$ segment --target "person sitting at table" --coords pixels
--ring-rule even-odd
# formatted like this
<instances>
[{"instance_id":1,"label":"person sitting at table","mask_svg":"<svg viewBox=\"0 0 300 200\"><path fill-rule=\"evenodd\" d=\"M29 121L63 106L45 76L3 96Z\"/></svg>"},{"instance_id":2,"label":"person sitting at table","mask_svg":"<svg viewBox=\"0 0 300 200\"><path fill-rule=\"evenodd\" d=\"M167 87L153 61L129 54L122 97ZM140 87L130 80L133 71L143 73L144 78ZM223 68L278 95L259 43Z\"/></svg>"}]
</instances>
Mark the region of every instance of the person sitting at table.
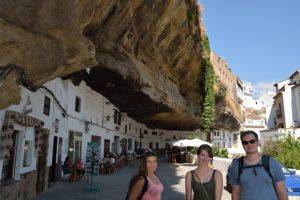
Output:
<instances>
[{"instance_id":1,"label":"person sitting at table","mask_svg":"<svg viewBox=\"0 0 300 200\"><path fill-rule=\"evenodd\" d=\"M84 169L84 165L82 159L83 158L79 158L76 163L75 166L76 173L80 176L80 180L84 175L85 171Z\"/></svg>"},{"instance_id":2,"label":"person sitting at table","mask_svg":"<svg viewBox=\"0 0 300 200\"><path fill-rule=\"evenodd\" d=\"M103 161L104 170L106 171L106 170L110 173L111 166L110 157L110 153L107 153L104 158Z\"/></svg>"},{"instance_id":3,"label":"person sitting at table","mask_svg":"<svg viewBox=\"0 0 300 200\"><path fill-rule=\"evenodd\" d=\"M71 160L69 156L68 155L65 159L65 160L62 166L63 171L66 172L68 171L70 173L72 168L72 164Z\"/></svg>"},{"instance_id":4,"label":"person sitting at table","mask_svg":"<svg viewBox=\"0 0 300 200\"><path fill-rule=\"evenodd\" d=\"M113 164L115 163L115 158L112 156L110 156L110 163Z\"/></svg>"}]
</instances>

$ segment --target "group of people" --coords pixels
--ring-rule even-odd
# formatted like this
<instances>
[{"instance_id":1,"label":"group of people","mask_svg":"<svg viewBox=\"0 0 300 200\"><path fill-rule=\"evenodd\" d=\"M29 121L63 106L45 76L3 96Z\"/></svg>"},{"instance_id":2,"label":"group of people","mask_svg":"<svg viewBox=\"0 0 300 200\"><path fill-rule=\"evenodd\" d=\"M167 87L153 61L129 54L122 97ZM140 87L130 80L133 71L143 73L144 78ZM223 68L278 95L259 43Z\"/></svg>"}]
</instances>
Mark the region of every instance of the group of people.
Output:
<instances>
[{"instance_id":1,"label":"group of people","mask_svg":"<svg viewBox=\"0 0 300 200\"><path fill-rule=\"evenodd\" d=\"M284 182L285 178L280 165L274 158L263 155L258 151L259 142L258 139L258 135L252 131L246 131L241 133L240 137L246 156L240 158L233 161L229 170L229 183L232 187L232 200L288 200ZM197 151L198 157L198 166L194 170L187 172L185 179L185 200L221 200L223 188L223 182L222 173L212 167L213 154L212 149L209 145L201 145ZM153 152L148 152L142 160L138 173L130 181L126 200L160 200L164 187L155 172L158 166L156 154ZM266 156L268 159L268 163L269 169L265 169L264 165Z\"/></svg>"},{"instance_id":2,"label":"group of people","mask_svg":"<svg viewBox=\"0 0 300 200\"><path fill-rule=\"evenodd\" d=\"M65 159L65 160L62 166L62 171L63 169L64 173L66 172L70 174L76 172L76 173L80 179L84 176L85 171L84 166L84 164L81 158L80 158L73 164L71 160L70 156L67 156Z\"/></svg>"},{"instance_id":3,"label":"group of people","mask_svg":"<svg viewBox=\"0 0 300 200\"><path fill-rule=\"evenodd\" d=\"M104 169L109 171L110 174L110 170L115 163L118 156L119 155L114 156L110 153L108 153L104 156L104 160L103 158L102 162ZM115 158L116 156L116 160Z\"/></svg>"}]
</instances>

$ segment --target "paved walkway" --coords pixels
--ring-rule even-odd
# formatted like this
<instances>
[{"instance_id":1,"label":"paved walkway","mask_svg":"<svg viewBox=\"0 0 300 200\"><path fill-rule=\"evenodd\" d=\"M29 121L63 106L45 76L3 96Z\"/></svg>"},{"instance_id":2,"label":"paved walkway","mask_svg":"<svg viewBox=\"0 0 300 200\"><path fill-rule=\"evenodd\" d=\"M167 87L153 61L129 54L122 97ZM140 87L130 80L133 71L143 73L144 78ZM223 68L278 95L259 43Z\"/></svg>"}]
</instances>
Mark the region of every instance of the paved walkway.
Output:
<instances>
[{"instance_id":1,"label":"paved walkway","mask_svg":"<svg viewBox=\"0 0 300 200\"><path fill-rule=\"evenodd\" d=\"M99 185L100 191L96 192L85 193L84 189L90 185L87 183L82 181L73 183L70 183L67 181L58 182L55 186L38 196L37 200L113 200L121 200L125 199L127 191L128 184L130 179L137 171L137 165L133 166L127 166L120 169L116 172L112 174L108 175L100 175L95 177L95 181L96 185ZM185 173L192 169L196 166L189 164L171 164L164 162L159 162L159 166L158 175L165 188L162 196L162 200L180 200L184 199L184 181ZM223 191L223 196L222 200L226 200L230 199L229 193Z\"/></svg>"}]
</instances>

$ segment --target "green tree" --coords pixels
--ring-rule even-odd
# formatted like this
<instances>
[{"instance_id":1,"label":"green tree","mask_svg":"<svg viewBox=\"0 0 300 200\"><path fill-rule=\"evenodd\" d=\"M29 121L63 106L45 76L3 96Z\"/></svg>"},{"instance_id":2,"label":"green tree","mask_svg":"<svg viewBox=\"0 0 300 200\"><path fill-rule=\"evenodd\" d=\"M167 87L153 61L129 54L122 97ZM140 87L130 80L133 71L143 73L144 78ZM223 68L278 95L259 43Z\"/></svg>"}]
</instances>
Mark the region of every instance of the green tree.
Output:
<instances>
[{"instance_id":1,"label":"green tree","mask_svg":"<svg viewBox=\"0 0 300 200\"><path fill-rule=\"evenodd\" d=\"M290 168L300 169L300 139L298 139L289 134L289 135L279 140L273 140L267 141L263 148L264 153L274 157L282 164L287 167Z\"/></svg>"},{"instance_id":2,"label":"green tree","mask_svg":"<svg viewBox=\"0 0 300 200\"><path fill-rule=\"evenodd\" d=\"M188 135L188 139L192 140L191 139L199 138L199 135L195 133L190 134Z\"/></svg>"},{"instance_id":3,"label":"green tree","mask_svg":"<svg viewBox=\"0 0 300 200\"><path fill-rule=\"evenodd\" d=\"M212 148L214 157L228 158L228 153L227 149L220 148L216 146L213 146Z\"/></svg>"}]
</instances>

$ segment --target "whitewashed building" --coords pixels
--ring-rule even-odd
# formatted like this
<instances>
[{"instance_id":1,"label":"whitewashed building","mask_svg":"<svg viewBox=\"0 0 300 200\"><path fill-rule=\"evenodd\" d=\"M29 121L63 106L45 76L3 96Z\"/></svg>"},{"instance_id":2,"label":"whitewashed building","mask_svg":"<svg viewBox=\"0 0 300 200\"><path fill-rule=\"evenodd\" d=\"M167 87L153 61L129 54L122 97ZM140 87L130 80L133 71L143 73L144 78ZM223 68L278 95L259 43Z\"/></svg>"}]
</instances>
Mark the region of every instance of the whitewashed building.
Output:
<instances>
[{"instance_id":1,"label":"whitewashed building","mask_svg":"<svg viewBox=\"0 0 300 200\"><path fill-rule=\"evenodd\" d=\"M189 132L174 131L155 129L151 129L127 116L102 95L89 87L82 81L77 87L69 80L64 80L58 78L45 84L45 87L33 92L21 86L21 95L22 99L19 105L13 105L4 110L0 110L0 125L1 129L0 150L0 174L2 198L7 199L27 198L32 199L39 193L52 186L61 176L61 165L68 154L74 163L79 157L85 161L88 142L96 142L99 146L101 159L107 152L118 153L129 151L133 151L138 148L150 148L158 151L164 149L167 142L182 138L186 138ZM13 191L18 190L19 194Z\"/></svg>"},{"instance_id":2,"label":"whitewashed building","mask_svg":"<svg viewBox=\"0 0 300 200\"><path fill-rule=\"evenodd\" d=\"M300 137L300 71L297 70L286 80L273 84L276 89L276 94L274 97L274 102L271 108L270 115L268 119L268 130L262 132L262 136L265 141L269 139L275 139L285 135L289 133L297 137Z\"/></svg>"},{"instance_id":3,"label":"whitewashed building","mask_svg":"<svg viewBox=\"0 0 300 200\"><path fill-rule=\"evenodd\" d=\"M213 146L216 146L222 148L232 148L237 140L238 140L239 133L237 132L231 132L227 130L223 129L218 129L220 130L213 130L211 133L212 142Z\"/></svg>"}]
</instances>

